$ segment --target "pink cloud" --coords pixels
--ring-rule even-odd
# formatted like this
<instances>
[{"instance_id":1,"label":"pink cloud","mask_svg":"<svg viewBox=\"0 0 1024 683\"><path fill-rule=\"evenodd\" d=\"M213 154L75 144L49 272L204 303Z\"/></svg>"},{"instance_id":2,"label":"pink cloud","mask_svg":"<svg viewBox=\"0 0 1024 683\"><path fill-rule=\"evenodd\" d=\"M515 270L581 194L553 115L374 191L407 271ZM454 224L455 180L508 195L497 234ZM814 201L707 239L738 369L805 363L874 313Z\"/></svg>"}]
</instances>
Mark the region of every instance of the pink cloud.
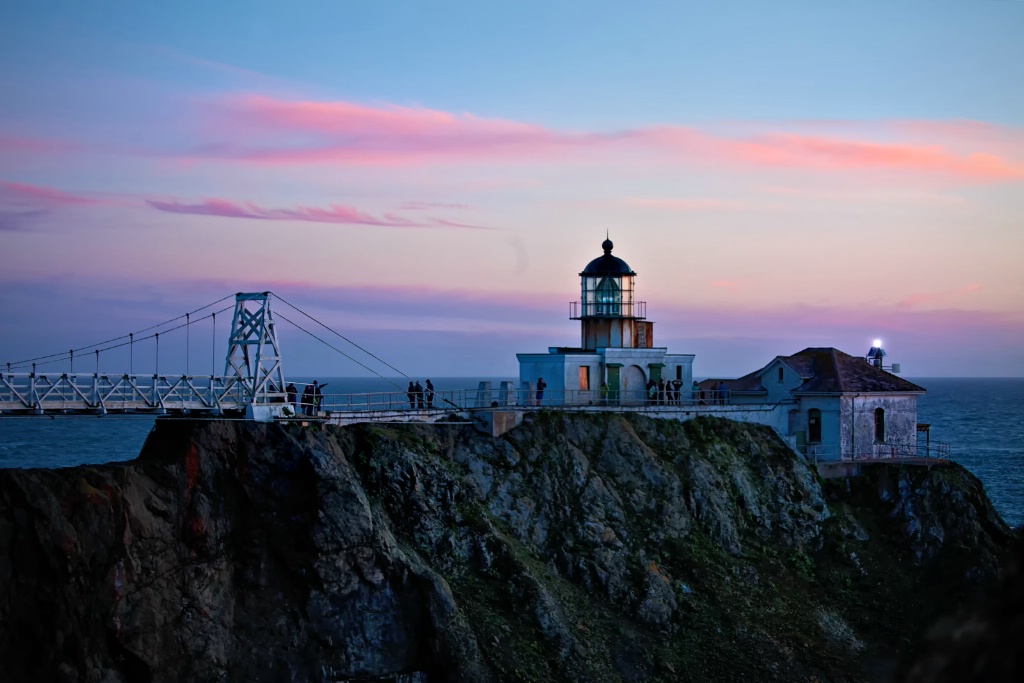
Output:
<instances>
[{"instance_id":1,"label":"pink cloud","mask_svg":"<svg viewBox=\"0 0 1024 683\"><path fill-rule=\"evenodd\" d=\"M916 293L911 295L899 303L898 307L909 309L916 309L925 306L937 307L937 305L948 306L953 302L983 289L983 285L979 283L973 283L962 288L937 292Z\"/></svg>"},{"instance_id":2,"label":"pink cloud","mask_svg":"<svg viewBox=\"0 0 1024 683\"><path fill-rule=\"evenodd\" d=\"M584 149L594 144L616 139L616 134L582 134L556 131L537 125L499 119L482 118L468 113L456 114L437 110L391 105L376 107L341 101L326 102L282 100L259 94L228 98L212 106L216 134L230 138L241 130L251 137L282 136L264 146L252 146L245 141L235 142L222 141L196 150L198 155L276 164L332 162L403 164L427 159L478 160L482 158L533 156L574 147Z\"/></svg>"},{"instance_id":3,"label":"pink cloud","mask_svg":"<svg viewBox=\"0 0 1024 683\"><path fill-rule=\"evenodd\" d=\"M81 149L78 144L66 141L19 137L15 136L0 135L0 153L54 153L74 151Z\"/></svg>"},{"instance_id":4,"label":"pink cloud","mask_svg":"<svg viewBox=\"0 0 1024 683\"><path fill-rule=\"evenodd\" d=\"M72 194L53 188L38 186L29 184L6 181L0 181L0 197L6 195L9 199L26 200L34 204L40 204L49 206L68 205L93 205L109 203L103 200L95 199Z\"/></svg>"},{"instance_id":5,"label":"pink cloud","mask_svg":"<svg viewBox=\"0 0 1024 683\"><path fill-rule=\"evenodd\" d=\"M177 200L146 200L147 204L157 210L173 213L264 220L283 221L290 220L310 222L387 227L418 228L444 227L466 229L492 229L486 227L454 222L443 219L431 219L427 222L412 221L403 217L386 214L382 217L377 217L347 205L333 204L326 208L301 206L293 208L280 208L268 209L251 202L239 203L217 198L210 198L198 203L184 203Z\"/></svg>"},{"instance_id":6,"label":"pink cloud","mask_svg":"<svg viewBox=\"0 0 1024 683\"><path fill-rule=\"evenodd\" d=\"M293 101L258 95L227 98L211 106L218 141L196 150L199 157L279 164L333 163L356 164L392 164L454 162L487 162L499 159L530 159L545 162L571 160L584 153L639 153L670 158L681 163L714 163L767 168L790 168L845 172L888 170L948 176L977 181L1024 180L1024 164L1005 157L997 146L977 147L985 142L976 132L987 130L984 123L958 122L945 127L924 122L916 129L910 121L891 127L911 138L930 138L924 142L878 140L883 124L862 124L860 128L873 128L875 134L852 138L847 130L838 136L828 134L829 125L812 125L813 134L778 131L779 125L745 124L754 133L712 132L695 127L671 125L614 132L561 131L539 125L422 108L387 105L375 107L348 102ZM972 150L958 150L965 140L978 142ZM851 127L832 124L831 130Z\"/></svg>"},{"instance_id":7,"label":"pink cloud","mask_svg":"<svg viewBox=\"0 0 1024 683\"><path fill-rule=\"evenodd\" d=\"M41 218L54 211L65 207L107 205L124 205L120 201L87 197L69 193L53 188L9 181L0 181L0 231L7 232L19 231L28 229L36 219Z\"/></svg>"},{"instance_id":8,"label":"pink cloud","mask_svg":"<svg viewBox=\"0 0 1024 683\"><path fill-rule=\"evenodd\" d=\"M948 176L979 181L1024 180L1024 163L1008 161L996 154L981 152L958 153L941 144L915 145L788 133L767 133L744 137L710 136L689 128L666 126L646 131L641 135L664 149L685 153L720 162L757 167L808 169L826 171L890 170Z\"/></svg>"}]
</instances>

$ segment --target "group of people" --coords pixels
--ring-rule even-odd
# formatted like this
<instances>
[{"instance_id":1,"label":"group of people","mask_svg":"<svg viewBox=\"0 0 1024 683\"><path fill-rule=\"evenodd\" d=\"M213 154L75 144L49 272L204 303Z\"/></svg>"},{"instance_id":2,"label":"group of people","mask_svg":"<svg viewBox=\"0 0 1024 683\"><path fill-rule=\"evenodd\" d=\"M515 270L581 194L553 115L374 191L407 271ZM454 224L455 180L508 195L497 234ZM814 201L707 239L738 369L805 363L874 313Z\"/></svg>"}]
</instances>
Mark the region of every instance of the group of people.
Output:
<instances>
[{"instance_id":1,"label":"group of people","mask_svg":"<svg viewBox=\"0 0 1024 683\"><path fill-rule=\"evenodd\" d=\"M693 397L696 402L701 405L716 404L723 405L727 403L727 399L729 392L727 387L724 382L720 380L717 384L706 390L698 385L696 380L693 385Z\"/></svg>"},{"instance_id":2,"label":"group of people","mask_svg":"<svg viewBox=\"0 0 1024 683\"><path fill-rule=\"evenodd\" d=\"M327 386L327 383L319 384L315 379L311 384L307 384L304 389L301 396L301 402L297 404L298 391L294 383L289 383L286 388L287 398L287 402L295 407L298 414L309 416L314 416L319 413L323 402L323 388Z\"/></svg>"},{"instance_id":3,"label":"group of people","mask_svg":"<svg viewBox=\"0 0 1024 683\"><path fill-rule=\"evenodd\" d=\"M663 377L656 381L653 379L649 380L646 386L646 390L647 400L649 404L662 405L682 405L682 387L684 383L679 377L678 379L666 381Z\"/></svg>"},{"instance_id":4,"label":"group of people","mask_svg":"<svg viewBox=\"0 0 1024 683\"><path fill-rule=\"evenodd\" d=\"M425 408L433 408L433 402L435 394L434 387L430 379L426 379L425 387L418 381L410 381L408 386L407 395L410 405L410 410L415 410Z\"/></svg>"}]
</instances>

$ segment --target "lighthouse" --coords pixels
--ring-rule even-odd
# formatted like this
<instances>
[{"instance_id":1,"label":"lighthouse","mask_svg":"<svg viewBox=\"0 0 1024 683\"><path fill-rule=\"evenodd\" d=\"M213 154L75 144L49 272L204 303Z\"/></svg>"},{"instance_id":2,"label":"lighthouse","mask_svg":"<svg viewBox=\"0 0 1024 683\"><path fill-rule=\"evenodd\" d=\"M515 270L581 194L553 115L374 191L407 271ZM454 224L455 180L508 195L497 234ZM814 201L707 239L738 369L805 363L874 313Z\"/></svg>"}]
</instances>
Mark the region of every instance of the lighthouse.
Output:
<instances>
[{"instance_id":1,"label":"lighthouse","mask_svg":"<svg viewBox=\"0 0 1024 683\"><path fill-rule=\"evenodd\" d=\"M590 261L580 273L580 299L570 303L570 319L580 321L580 343L578 347L548 347L548 353L517 353L520 367L520 403L536 405L628 405L648 402L647 386L651 381L681 387L688 392L692 381L693 354L669 354L666 348L654 346L653 322L646 320L646 303L635 299L634 287L637 274L624 260L612 254L614 244L607 237L601 245L603 254Z\"/></svg>"},{"instance_id":2,"label":"lighthouse","mask_svg":"<svg viewBox=\"0 0 1024 683\"><path fill-rule=\"evenodd\" d=\"M604 347L634 347L649 348L653 346L652 330L654 325L645 320L646 302L634 301L634 283L636 274L625 261L612 255L613 243L609 238L602 243L604 254L588 263L581 273L581 298L579 302L572 302L570 318L581 321L581 349L593 350Z\"/></svg>"}]
</instances>

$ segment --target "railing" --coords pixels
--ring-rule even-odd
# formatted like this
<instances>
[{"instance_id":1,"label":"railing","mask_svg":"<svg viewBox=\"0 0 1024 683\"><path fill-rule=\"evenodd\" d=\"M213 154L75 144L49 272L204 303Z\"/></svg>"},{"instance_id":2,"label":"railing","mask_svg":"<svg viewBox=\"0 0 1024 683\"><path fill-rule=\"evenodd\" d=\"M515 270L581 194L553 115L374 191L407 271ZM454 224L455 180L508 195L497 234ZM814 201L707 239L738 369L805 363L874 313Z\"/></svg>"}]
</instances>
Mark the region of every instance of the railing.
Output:
<instances>
[{"instance_id":1,"label":"railing","mask_svg":"<svg viewBox=\"0 0 1024 683\"><path fill-rule=\"evenodd\" d=\"M66 412L85 411L105 412L114 411L130 412L205 411L217 413L227 410L243 409L250 401L250 393L244 383L233 377L206 376L70 374L64 373L0 373L0 411ZM269 401L279 397L282 401L285 394L263 393L259 399Z\"/></svg>"},{"instance_id":2,"label":"railing","mask_svg":"<svg viewBox=\"0 0 1024 683\"><path fill-rule=\"evenodd\" d=\"M701 405L731 405L731 396L729 391L703 391L695 394L688 389L683 389L678 393L673 390L656 391L652 397L648 389L624 390L609 390L605 393L599 389L590 390L569 390L555 391L545 390L539 402L535 391L517 390L519 405L526 407L564 407L588 405L599 406L644 406L655 407L682 406L691 407Z\"/></svg>"},{"instance_id":3,"label":"railing","mask_svg":"<svg viewBox=\"0 0 1024 683\"><path fill-rule=\"evenodd\" d=\"M0 412L202 412L219 413L225 410L242 410L252 401L248 388L237 378L213 376L121 375L49 373L22 374L0 373ZM649 396L647 389L611 391L589 390L545 390L539 398L536 391L504 388L450 390L411 396L407 391L323 394L317 407L305 404L298 394L292 404L296 415L367 411L456 411L494 407L513 407L519 409L590 407L623 407L651 409L728 405L732 400L728 391L692 391L685 387L678 393L671 389ZM257 403L284 404L289 400L284 392L262 392Z\"/></svg>"},{"instance_id":4,"label":"railing","mask_svg":"<svg viewBox=\"0 0 1024 683\"><path fill-rule=\"evenodd\" d=\"M951 452L949 444L932 440L929 444L894 444L890 443L872 444L866 448L861 447L856 450L850 445L805 444L802 449L805 455L816 462L823 461L861 461L910 460L950 460Z\"/></svg>"},{"instance_id":5,"label":"railing","mask_svg":"<svg viewBox=\"0 0 1024 683\"><path fill-rule=\"evenodd\" d=\"M324 394L316 407L298 395L293 404L298 415L369 411L444 411L492 408L510 408L527 410L541 408L624 407L660 409L674 407L693 408L697 406L730 405L729 392L705 391L702 397L693 397L688 390L681 391L678 397L672 392L661 393L651 398L645 389L603 393L599 390L583 390L543 391L539 398L535 390L499 389L478 389L435 391L432 398L427 394L410 394L406 391L344 394L345 393Z\"/></svg>"},{"instance_id":6,"label":"railing","mask_svg":"<svg viewBox=\"0 0 1024 683\"><path fill-rule=\"evenodd\" d=\"M617 302L617 303L608 302L572 301L570 305L570 320L577 320L592 317L618 317L633 318L642 320L646 318L646 302L640 301Z\"/></svg>"}]
</instances>

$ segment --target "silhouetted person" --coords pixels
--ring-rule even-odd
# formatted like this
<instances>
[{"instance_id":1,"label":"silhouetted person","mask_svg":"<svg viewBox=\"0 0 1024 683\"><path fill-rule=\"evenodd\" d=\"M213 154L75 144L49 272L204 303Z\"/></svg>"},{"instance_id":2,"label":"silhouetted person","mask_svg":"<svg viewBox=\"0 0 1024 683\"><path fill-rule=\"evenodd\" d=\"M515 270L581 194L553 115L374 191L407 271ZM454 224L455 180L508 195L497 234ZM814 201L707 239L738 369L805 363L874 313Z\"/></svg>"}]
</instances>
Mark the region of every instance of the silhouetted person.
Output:
<instances>
[{"instance_id":1,"label":"silhouetted person","mask_svg":"<svg viewBox=\"0 0 1024 683\"><path fill-rule=\"evenodd\" d=\"M424 390L422 386L419 381L416 381L414 386L415 404L417 409L424 407Z\"/></svg>"},{"instance_id":2,"label":"silhouetted person","mask_svg":"<svg viewBox=\"0 0 1024 683\"><path fill-rule=\"evenodd\" d=\"M313 396L312 384L307 384L304 389L301 402L302 414L308 416L312 414Z\"/></svg>"},{"instance_id":3,"label":"silhouetted person","mask_svg":"<svg viewBox=\"0 0 1024 683\"><path fill-rule=\"evenodd\" d=\"M296 409L297 389L293 383L289 383L286 388L287 401L292 407Z\"/></svg>"},{"instance_id":4,"label":"silhouetted person","mask_svg":"<svg viewBox=\"0 0 1024 683\"><path fill-rule=\"evenodd\" d=\"M538 406L542 403L545 387L546 389L547 384L541 376L537 381L536 396L536 403Z\"/></svg>"},{"instance_id":5,"label":"silhouetted person","mask_svg":"<svg viewBox=\"0 0 1024 683\"><path fill-rule=\"evenodd\" d=\"M427 379L425 389L425 399L427 408L433 408L434 387L429 379Z\"/></svg>"},{"instance_id":6,"label":"silhouetted person","mask_svg":"<svg viewBox=\"0 0 1024 683\"><path fill-rule=\"evenodd\" d=\"M416 406L416 396L415 389L413 381L410 381L408 386L407 395L409 402L411 410L415 410Z\"/></svg>"},{"instance_id":7,"label":"silhouetted person","mask_svg":"<svg viewBox=\"0 0 1024 683\"><path fill-rule=\"evenodd\" d=\"M314 414L318 414L322 406L323 398L323 394L322 389L328 384L319 384L314 380L313 386Z\"/></svg>"}]
</instances>

